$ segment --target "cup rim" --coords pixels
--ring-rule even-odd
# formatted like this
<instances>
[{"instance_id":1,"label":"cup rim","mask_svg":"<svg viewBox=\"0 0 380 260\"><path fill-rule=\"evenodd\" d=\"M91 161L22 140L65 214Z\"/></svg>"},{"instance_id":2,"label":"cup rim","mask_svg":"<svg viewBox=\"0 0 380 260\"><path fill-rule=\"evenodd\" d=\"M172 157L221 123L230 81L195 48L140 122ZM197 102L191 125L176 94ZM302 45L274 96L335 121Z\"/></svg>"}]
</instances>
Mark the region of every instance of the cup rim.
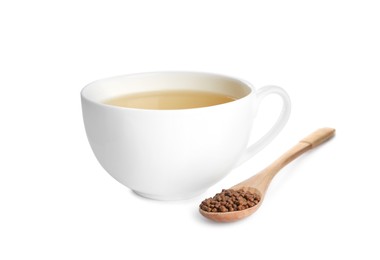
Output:
<instances>
[{"instance_id":1,"label":"cup rim","mask_svg":"<svg viewBox=\"0 0 380 260\"><path fill-rule=\"evenodd\" d=\"M239 78L217 73L206 72L196 71L171 71L159 71L143 72L128 74L123 74L115 76L107 77L95 80L85 85L80 92L81 98L91 103L104 107L115 109L125 110L144 111L148 111L152 112L157 111L161 112L170 111L191 111L195 110L217 108L217 107L226 106L238 103L251 97L256 91L255 87L250 83L246 81ZM118 78L129 78L146 76L156 74L183 74L192 75L190 74L217 77L227 80L230 80L238 83L248 89L248 93L246 95L229 102L219 104L210 106L199 107L191 108L169 109L153 109L135 108L123 107L111 105L94 100L88 97L85 92L91 88L97 83L101 82L105 82L109 80L114 80Z\"/></svg>"}]
</instances>

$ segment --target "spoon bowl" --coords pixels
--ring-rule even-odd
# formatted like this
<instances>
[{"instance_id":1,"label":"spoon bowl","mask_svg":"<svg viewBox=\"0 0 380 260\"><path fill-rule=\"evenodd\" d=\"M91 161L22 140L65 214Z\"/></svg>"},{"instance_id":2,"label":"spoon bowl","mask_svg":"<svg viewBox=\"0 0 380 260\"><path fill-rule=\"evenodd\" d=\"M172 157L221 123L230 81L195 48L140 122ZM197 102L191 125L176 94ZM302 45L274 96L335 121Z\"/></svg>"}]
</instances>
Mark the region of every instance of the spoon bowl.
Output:
<instances>
[{"instance_id":1,"label":"spoon bowl","mask_svg":"<svg viewBox=\"0 0 380 260\"><path fill-rule=\"evenodd\" d=\"M242 210L223 212L209 212L199 208L200 213L205 217L216 222L230 222L239 220L254 214L261 205L269 185L276 174L289 163L307 151L317 146L331 138L335 133L335 129L331 128L321 128L311 134L302 140L296 145L285 153L270 165L259 173L248 179L230 188L234 190L238 190L242 189L251 193L259 195L260 199L259 203L252 207Z\"/></svg>"},{"instance_id":2,"label":"spoon bowl","mask_svg":"<svg viewBox=\"0 0 380 260\"><path fill-rule=\"evenodd\" d=\"M218 212L208 212L201 209L199 209L200 213L205 217L214 221L219 222L230 222L245 218L251 215L261 206L263 199L261 192L255 188L251 187L245 187L244 190L260 196L260 199L259 203L252 207L243 210L235 211L231 211L222 213ZM230 188L235 190L239 190L239 188Z\"/></svg>"}]
</instances>

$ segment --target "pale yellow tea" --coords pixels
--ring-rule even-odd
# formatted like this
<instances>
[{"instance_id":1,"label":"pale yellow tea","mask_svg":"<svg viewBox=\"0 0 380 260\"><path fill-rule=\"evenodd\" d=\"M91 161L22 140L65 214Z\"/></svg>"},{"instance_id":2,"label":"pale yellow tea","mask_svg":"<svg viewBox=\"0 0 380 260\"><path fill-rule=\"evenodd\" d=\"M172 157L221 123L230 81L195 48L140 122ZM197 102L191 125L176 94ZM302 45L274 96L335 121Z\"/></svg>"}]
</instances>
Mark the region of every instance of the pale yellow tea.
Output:
<instances>
[{"instance_id":1,"label":"pale yellow tea","mask_svg":"<svg viewBox=\"0 0 380 260\"><path fill-rule=\"evenodd\" d=\"M130 108L151 109L165 110L174 109L183 109L204 107L227 103L236 100L235 98L217 93L211 92L188 90L166 90L164 91L156 91L135 93L116 97L105 101L104 103L110 105Z\"/></svg>"}]
</instances>

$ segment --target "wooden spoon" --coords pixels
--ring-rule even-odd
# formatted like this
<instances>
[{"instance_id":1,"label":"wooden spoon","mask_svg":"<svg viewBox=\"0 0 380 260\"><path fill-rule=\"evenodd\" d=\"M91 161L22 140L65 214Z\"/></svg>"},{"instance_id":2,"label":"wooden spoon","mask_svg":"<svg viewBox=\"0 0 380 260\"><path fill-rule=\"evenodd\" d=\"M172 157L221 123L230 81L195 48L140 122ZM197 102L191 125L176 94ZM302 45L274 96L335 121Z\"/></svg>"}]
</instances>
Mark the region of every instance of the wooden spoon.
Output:
<instances>
[{"instance_id":1,"label":"wooden spoon","mask_svg":"<svg viewBox=\"0 0 380 260\"><path fill-rule=\"evenodd\" d=\"M302 140L296 145L285 153L270 165L259 173L248 179L230 188L236 190L242 189L259 195L261 199L258 204L250 208L238 211L224 212L209 212L199 209L201 214L205 217L214 221L221 222L232 222L249 216L255 212L261 205L268 187L273 178L282 168L302 154L326 141L335 134L335 129L331 128L321 128L308 136Z\"/></svg>"}]
</instances>

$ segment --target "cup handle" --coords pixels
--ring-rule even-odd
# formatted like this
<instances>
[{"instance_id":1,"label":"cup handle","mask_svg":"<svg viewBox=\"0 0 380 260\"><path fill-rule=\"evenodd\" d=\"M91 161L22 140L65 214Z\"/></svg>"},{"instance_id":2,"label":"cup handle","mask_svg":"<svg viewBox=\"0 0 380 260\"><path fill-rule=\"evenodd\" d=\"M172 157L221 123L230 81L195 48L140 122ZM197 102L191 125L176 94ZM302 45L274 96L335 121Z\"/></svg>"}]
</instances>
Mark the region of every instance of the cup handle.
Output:
<instances>
[{"instance_id":1,"label":"cup handle","mask_svg":"<svg viewBox=\"0 0 380 260\"><path fill-rule=\"evenodd\" d=\"M257 90L256 95L257 97L256 106L260 106L261 101L267 96L271 94L276 94L280 96L283 100L283 104L281 112L276 122L268 132L257 141L253 144L249 146L241 158L238 162L236 166L237 166L245 162L252 157L261 150L267 145L279 134L286 124L289 118L291 109L291 104L290 99L286 91L280 87L276 86L265 86Z\"/></svg>"}]
</instances>

